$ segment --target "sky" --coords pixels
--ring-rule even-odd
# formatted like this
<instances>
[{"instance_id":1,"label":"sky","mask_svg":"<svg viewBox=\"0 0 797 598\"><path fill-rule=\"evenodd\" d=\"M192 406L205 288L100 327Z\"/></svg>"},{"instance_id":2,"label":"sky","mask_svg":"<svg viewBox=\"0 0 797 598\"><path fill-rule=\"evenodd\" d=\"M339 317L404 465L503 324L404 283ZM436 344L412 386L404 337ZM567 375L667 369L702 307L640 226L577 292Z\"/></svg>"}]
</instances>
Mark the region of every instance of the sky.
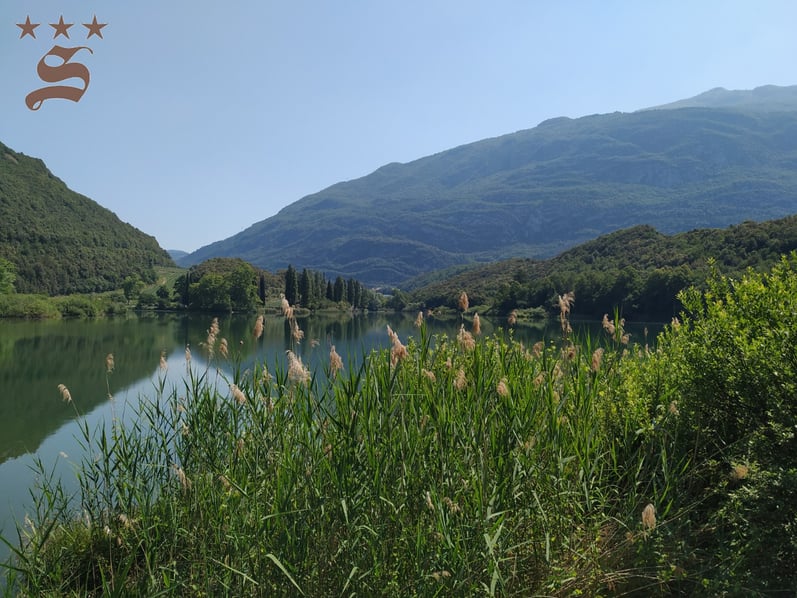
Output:
<instances>
[{"instance_id":1,"label":"sky","mask_svg":"<svg viewBox=\"0 0 797 598\"><path fill-rule=\"evenodd\" d=\"M797 2L773 0L564 1L506 0L230 0L0 0L0 141L16 151L42 159L55 176L158 240L163 248L190 251L235 234L302 198L337 182L363 177L389 162L406 162L464 144L532 127L549 118L635 110L693 96L712 88L749 89L762 85L797 85ZM77 101L54 96L29 109L27 95L52 86L69 86ZM55 56L53 47L74 48L67 58ZM35 38L19 27L29 16ZM78 77L59 81L67 69ZM72 25L59 35L59 20Z\"/></svg>"}]
</instances>

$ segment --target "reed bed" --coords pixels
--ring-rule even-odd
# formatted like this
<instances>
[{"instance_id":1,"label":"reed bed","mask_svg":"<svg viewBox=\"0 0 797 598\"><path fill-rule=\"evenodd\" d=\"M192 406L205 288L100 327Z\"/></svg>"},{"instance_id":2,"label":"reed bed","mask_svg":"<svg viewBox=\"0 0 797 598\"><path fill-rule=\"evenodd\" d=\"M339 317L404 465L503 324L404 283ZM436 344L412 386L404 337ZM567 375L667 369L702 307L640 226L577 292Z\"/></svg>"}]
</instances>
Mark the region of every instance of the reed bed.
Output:
<instances>
[{"instance_id":1,"label":"reed bed","mask_svg":"<svg viewBox=\"0 0 797 598\"><path fill-rule=\"evenodd\" d=\"M246 370L213 325L205 349L222 368L197 371L189 358L183 387L167 388L163 379L150 397L141 399L131 423L80 429L86 455L78 471L80 495L68 496L59 481L43 472L29 523L20 525L9 568L11 593L40 596L279 596L338 596L565 595L657 590L669 565L661 560L677 471L666 449L674 440L667 422L678 415L649 405L628 389L624 370L647 358L644 350L625 346L621 333L573 342L563 313L564 338L527 348L502 330L487 339L462 329L457 337L430 337L420 317L416 335L404 340L388 328L392 347L345 364L332 346L327 370L310 373L293 351L286 366L257 364Z\"/></svg>"}]
</instances>

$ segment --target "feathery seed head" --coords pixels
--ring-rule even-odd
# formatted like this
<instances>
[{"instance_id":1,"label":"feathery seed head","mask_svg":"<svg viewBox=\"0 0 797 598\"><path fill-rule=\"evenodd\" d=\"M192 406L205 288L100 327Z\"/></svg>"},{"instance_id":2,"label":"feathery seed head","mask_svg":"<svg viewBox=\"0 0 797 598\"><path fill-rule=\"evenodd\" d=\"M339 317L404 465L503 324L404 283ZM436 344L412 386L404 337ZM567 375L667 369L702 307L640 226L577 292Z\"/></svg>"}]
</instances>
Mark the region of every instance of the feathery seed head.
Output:
<instances>
[{"instance_id":1,"label":"feathery seed head","mask_svg":"<svg viewBox=\"0 0 797 598\"><path fill-rule=\"evenodd\" d=\"M337 353L334 345L332 345L330 351L329 357L330 359L330 363L329 367L332 378L336 377L337 373L343 369L343 363L340 355Z\"/></svg>"},{"instance_id":2,"label":"feathery seed head","mask_svg":"<svg viewBox=\"0 0 797 598\"><path fill-rule=\"evenodd\" d=\"M457 340L462 348L467 351L472 351L475 347L476 343L474 337L465 329L463 324L460 329L460 331L457 336Z\"/></svg>"},{"instance_id":3,"label":"feathery seed head","mask_svg":"<svg viewBox=\"0 0 797 598\"><path fill-rule=\"evenodd\" d=\"M469 300L468 296L466 292L462 291L459 298L458 302L458 306L460 311L464 312L468 310L469 304Z\"/></svg>"},{"instance_id":4,"label":"feathery seed head","mask_svg":"<svg viewBox=\"0 0 797 598\"><path fill-rule=\"evenodd\" d=\"M68 403L72 402L71 394L68 388L63 384L59 384L57 387L61 395L63 401Z\"/></svg>"},{"instance_id":5,"label":"feathery seed head","mask_svg":"<svg viewBox=\"0 0 797 598\"><path fill-rule=\"evenodd\" d=\"M656 509L652 504L648 504L642 511L642 523L643 527L647 530L653 530L656 526Z\"/></svg>"}]
</instances>

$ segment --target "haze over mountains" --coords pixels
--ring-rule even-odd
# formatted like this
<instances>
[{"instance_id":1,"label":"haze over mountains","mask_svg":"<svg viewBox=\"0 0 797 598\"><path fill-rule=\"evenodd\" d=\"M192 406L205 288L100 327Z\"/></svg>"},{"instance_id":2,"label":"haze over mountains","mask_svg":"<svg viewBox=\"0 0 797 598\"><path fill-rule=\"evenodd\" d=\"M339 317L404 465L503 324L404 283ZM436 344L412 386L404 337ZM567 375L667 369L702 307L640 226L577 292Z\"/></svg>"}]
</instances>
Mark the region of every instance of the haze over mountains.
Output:
<instances>
[{"instance_id":1,"label":"haze over mountains","mask_svg":"<svg viewBox=\"0 0 797 598\"><path fill-rule=\"evenodd\" d=\"M352 276L369 284L396 285L420 273L469 262L484 262L511 257L548 257L584 241L621 228L647 223L666 234L702 227L722 227L747 220L768 220L797 212L797 87L768 86L749 91L712 90L687 100L636 112L552 119L530 129L468 144L405 164L391 163L364 177L337 184L291 204L272 217L256 223L233 237L208 245L180 260L186 266L212 257L237 256L269 270L284 268L290 263L336 275Z\"/></svg>"}]
</instances>

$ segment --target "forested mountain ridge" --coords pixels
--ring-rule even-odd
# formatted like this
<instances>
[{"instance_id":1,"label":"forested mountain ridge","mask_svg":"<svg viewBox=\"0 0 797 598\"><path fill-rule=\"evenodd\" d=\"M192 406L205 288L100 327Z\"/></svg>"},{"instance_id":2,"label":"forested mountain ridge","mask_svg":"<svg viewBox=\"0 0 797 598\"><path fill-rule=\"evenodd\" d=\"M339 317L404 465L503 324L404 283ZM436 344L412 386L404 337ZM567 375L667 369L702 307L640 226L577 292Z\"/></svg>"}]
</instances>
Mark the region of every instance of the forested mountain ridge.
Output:
<instances>
[{"instance_id":1,"label":"forested mountain ridge","mask_svg":"<svg viewBox=\"0 0 797 598\"><path fill-rule=\"evenodd\" d=\"M71 190L48 170L42 161L13 151L0 142L0 257L9 260L16 268L15 288L18 292L43 293L52 295L82 292L98 292L120 288L124 279L131 276L147 280L154 278L153 266L175 264L154 238L123 222L112 212L94 201Z\"/></svg>"},{"instance_id":2,"label":"forested mountain ridge","mask_svg":"<svg viewBox=\"0 0 797 598\"><path fill-rule=\"evenodd\" d=\"M646 223L667 234L703 227L722 227L748 220L768 220L797 212L797 94L785 93L778 98L780 110L767 100L759 111L753 98L729 108L693 107L551 119L534 128L465 145L405 164L388 164L367 176L335 185L300 200L234 236L202 248L180 263L191 264L216 256L237 256L266 269L282 269L290 262L335 275L353 276L369 284L395 285L421 273L465 263L493 261L510 257L544 258L611 231ZM716 103L723 92L715 90L710 99Z\"/></svg>"},{"instance_id":3,"label":"forested mountain ridge","mask_svg":"<svg viewBox=\"0 0 797 598\"><path fill-rule=\"evenodd\" d=\"M462 273L417 287L408 294L407 299L428 308L444 305L455 308L461 291L467 291L473 305L480 304L504 315L513 309L534 307L555 308L558 294L574 291L576 298L574 312L583 317L600 316L617 308L625 315L667 319L678 314L680 306L675 297L678 291L690 285L700 285L707 277L712 259L720 273L739 277L748 267L761 271L772 267L783 255L797 250L797 215L761 223L746 222L723 229L699 229L667 236L646 224L614 232L584 243L547 260L511 259L473 268Z\"/></svg>"}]
</instances>

